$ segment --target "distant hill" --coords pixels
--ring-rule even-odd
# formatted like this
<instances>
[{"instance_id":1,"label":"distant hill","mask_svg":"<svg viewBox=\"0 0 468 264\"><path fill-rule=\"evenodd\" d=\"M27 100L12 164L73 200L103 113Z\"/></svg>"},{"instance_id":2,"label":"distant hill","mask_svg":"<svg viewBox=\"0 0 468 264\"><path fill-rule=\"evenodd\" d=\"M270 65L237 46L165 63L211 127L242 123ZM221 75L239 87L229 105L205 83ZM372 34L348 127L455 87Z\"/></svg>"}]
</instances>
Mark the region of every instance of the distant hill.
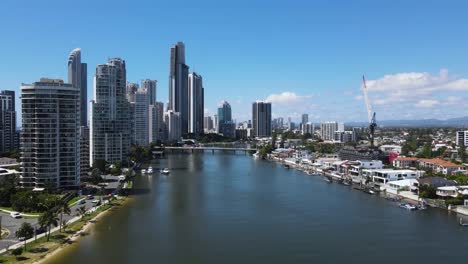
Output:
<instances>
[{"instance_id":1,"label":"distant hill","mask_svg":"<svg viewBox=\"0 0 468 264\"><path fill-rule=\"evenodd\" d=\"M452 118L447 120L431 119L409 120L387 120L377 121L378 127L428 127L426 128L433 127L468 127L468 116L464 117ZM355 126L359 127L363 126L367 126L369 124L366 122L350 122L344 124L347 126Z\"/></svg>"}]
</instances>

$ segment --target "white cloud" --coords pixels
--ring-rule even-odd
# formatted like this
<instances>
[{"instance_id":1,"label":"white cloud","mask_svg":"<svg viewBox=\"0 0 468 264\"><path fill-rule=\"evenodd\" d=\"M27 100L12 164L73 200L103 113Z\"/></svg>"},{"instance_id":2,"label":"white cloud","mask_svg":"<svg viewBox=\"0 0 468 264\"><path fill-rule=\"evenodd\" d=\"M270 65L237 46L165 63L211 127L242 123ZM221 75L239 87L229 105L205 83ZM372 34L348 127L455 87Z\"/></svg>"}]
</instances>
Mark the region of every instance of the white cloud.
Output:
<instances>
[{"instance_id":1,"label":"white cloud","mask_svg":"<svg viewBox=\"0 0 468 264\"><path fill-rule=\"evenodd\" d=\"M462 105L462 101L459 96L454 96L461 91L468 91L468 79L463 78L449 73L447 69L441 69L438 74L432 74L425 72L409 72L385 75L381 78L367 81L367 85L369 93L369 97L372 105L385 111L390 110L395 110L394 106L399 106L403 109L410 109L415 106L419 108L432 108L443 105L450 106Z\"/></svg>"},{"instance_id":2,"label":"white cloud","mask_svg":"<svg viewBox=\"0 0 468 264\"><path fill-rule=\"evenodd\" d=\"M265 100L274 104L286 106L293 106L299 103L302 103L313 97L308 95L304 96L297 95L296 93L287 91L279 94L273 94L269 95Z\"/></svg>"},{"instance_id":3,"label":"white cloud","mask_svg":"<svg viewBox=\"0 0 468 264\"><path fill-rule=\"evenodd\" d=\"M420 100L420 101L416 103L416 107L423 108L432 108L440 104L440 102L436 100Z\"/></svg>"}]
</instances>

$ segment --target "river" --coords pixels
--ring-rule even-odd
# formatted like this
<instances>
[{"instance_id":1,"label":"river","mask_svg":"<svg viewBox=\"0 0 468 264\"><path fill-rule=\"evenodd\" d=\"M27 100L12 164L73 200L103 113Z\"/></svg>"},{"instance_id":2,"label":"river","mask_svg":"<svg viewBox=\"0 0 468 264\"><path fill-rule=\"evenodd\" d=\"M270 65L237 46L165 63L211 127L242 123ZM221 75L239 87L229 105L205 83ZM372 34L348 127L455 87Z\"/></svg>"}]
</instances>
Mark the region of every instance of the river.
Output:
<instances>
[{"instance_id":1,"label":"river","mask_svg":"<svg viewBox=\"0 0 468 264\"><path fill-rule=\"evenodd\" d=\"M50 259L47 264L65 263L69 264L88 263L172 263L176 264L199 263L268 263L405 263L464 263L468 258L468 229L457 225L457 216L437 208L413 212L398 208L396 204L377 196L372 196L343 185L325 183L321 177L307 175L298 171L286 169L277 164L242 155L205 153L201 154L175 154L161 160L153 160L153 168L169 167L172 171L169 176L156 175L138 177L135 181L135 195L127 205L111 213L94 225L89 234Z\"/></svg>"}]
</instances>

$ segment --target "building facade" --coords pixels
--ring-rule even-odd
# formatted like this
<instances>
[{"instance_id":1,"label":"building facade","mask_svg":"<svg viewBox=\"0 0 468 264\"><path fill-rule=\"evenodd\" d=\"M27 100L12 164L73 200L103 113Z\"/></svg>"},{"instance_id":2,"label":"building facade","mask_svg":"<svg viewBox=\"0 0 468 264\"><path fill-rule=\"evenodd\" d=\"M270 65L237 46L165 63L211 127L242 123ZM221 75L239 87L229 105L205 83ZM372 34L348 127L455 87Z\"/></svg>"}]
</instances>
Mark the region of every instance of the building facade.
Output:
<instances>
[{"instance_id":1,"label":"building facade","mask_svg":"<svg viewBox=\"0 0 468 264\"><path fill-rule=\"evenodd\" d=\"M61 80L43 78L39 82L21 85L22 119L23 129L21 135L21 153L22 171L19 182L22 187L30 188L52 186L59 188L70 188L79 186L80 180L80 125L81 121L80 110L81 101L79 88L71 84L66 84Z\"/></svg>"},{"instance_id":2,"label":"building facade","mask_svg":"<svg viewBox=\"0 0 468 264\"><path fill-rule=\"evenodd\" d=\"M81 62L81 49L78 48L71 51L68 60L68 83L72 84L75 87L79 89L80 93L80 122L81 126L87 126L87 100L87 64Z\"/></svg>"},{"instance_id":3,"label":"building facade","mask_svg":"<svg viewBox=\"0 0 468 264\"><path fill-rule=\"evenodd\" d=\"M80 178L82 179L88 177L88 173L90 169L90 164L89 160L90 156L89 154L90 148L89 149L90 135L90 131L88 127L86 126L81 126L80 129Z\"/></svg>"},{"instance_id":4,"label":"building facade","mask_svg":"<svg viewBox=\"0 0 468 264\"><path fill-rule=\"evenodd\" d=\"M141 88L147 91L149 101L149 105L154 105L156 101L156 90L157 82L156 80L146 79L141 81Z\"/></svg>"},{"instance_id":5,"label":"building facade","mask_svg":"<svg viewBox=\"0 0 468 264\"><path fill-rule=\"evenodd\" d=\"M130 149L131 137L130 135L131 131L130 105L126 97L126 72L125 61L119 58L115 58L109 59L108 63L97 66L94 81L94 99L91 103L90 138L90 165L92 166L93 162L97 160L104 160L110 163L125 160Z\"/></svg>"},{"instance_id":6,"label":"building facade","mask_svg":"<svg viewBox=\"0 0 468 264\"><path fill-rule=\"evenodd\" d=\"M229 137L234 138L235 136L235 124L233 124L232 117L232 112L230 104L226 101L222 101L218 107L217 116L215 116L215 118L217 117L217 132L221 134L226 137Z\"/></svg>"},{"instance_id":7,"label":"building facade","mask_svg":"<svg viewBox=\"0 0 468 264\"><path fill-rule=\"evenodd\" d=\"M167 128L167 140L170 141L179 141L181 137L181 128L180 130L181 124L181 118L180 113L170 110L166 112L164 117L166 126Z\"/></svg>"},{"instance_id":8,"label":"building facade","mask_svg":"<svg viewBox=\"0 0 468 264\"><path fill-rule=\"evenodd\" d=\"M214 126L213 128L213 120L211 116L208 116L204 117L204 129L205 133L207 133L213 130Z\"/></svg>"},{"instance_id":9,"label":"building facade","mask_svg":"<svg viewBox=\"0 0 468 264\"><path fill-rule=\"evenodd\" d=\"M134 112L134 116L132 121L134 122L134 141L136 145L143 146L147 145L149 142L149 100L148 93L146 89L139 89L135 95Z\"/></svg>"},{"instance_id":10,"label":"building facade","mask_svg":"<svg viewBox=\"0 0 468 264\"><path fill-rule=\"evenodd\" d=\"M204 124L204 90L202 80L202 76L194 72L194 73L189 74L188 79L189 103L189 133L194 133L192 134L198 135L203 134Z\"/></svg>"},{"instance_id":11,"label":"building facade","mask_svg":"<svg viewBox=\"0 0 468 264\"><path fill-rule=\"evenodd\" d=\"M456 136L456 142L457 146L462 146L460 145L468 146L468 131L457 131Z\"/></svg>"},{"instance_id":12,"label":"building facade","mask_svg":"<svg viewBox=\"0 0 468 264\"><path fill-rule=\"evenodd\" d=\"M270 137L272 132L271 123L271 103L267 102L258 101L253 103L252 108L252 120L254 135L256 137Z\"/></svg>"},{"instance_id":13,"label":"building facade","mask_svg":"<svg viewBox=\"0 0 468 264\"><path fill-rule=\"evenodd\" d=\"M19 135L16 130L17 118L15 107L15 92L13 91L5 90L0 92L0 154L12 151L19 148L18 139Z\"/></svg>"},{"instance_id":14,"label":"building facade","mask_svg":"<svg viewBox=\"0 0 468 264\"><path fill-rule=\"evenodd\" d=\"M187 134L189 130L188 128L189 122L188 81L189 67L185 63L185 46L183 42L179 42L171 48L170 51L170 65L169 88L169 101L168 110L179 113L181 121L181 130L180 134Z\"/></svg>"},{"instance_id":15,"label":"building facade","mask_svg":"<svg viewBox=\"0 0 468 264\"><path fill-rule=\"evenodd\" d=\"M323 141L333 141L334 139L335 132L338 131L338 123L336 122L322 122L320 125L320 135Z\"/></svg>"}]
</instances>

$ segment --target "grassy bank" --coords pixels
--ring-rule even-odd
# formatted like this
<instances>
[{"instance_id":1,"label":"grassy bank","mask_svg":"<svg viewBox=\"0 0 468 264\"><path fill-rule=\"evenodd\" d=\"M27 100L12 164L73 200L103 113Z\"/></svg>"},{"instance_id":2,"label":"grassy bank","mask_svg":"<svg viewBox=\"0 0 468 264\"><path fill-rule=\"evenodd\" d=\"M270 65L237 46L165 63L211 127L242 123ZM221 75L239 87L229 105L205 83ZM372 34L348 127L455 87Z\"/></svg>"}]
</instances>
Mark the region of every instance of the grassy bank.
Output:
<instances>
[{"instance_id":1,"label":"grassy bank","mask_svg":"<svg viewBox=\"0 0 468 264\"><path fill-rule=\"evenodd\" d=\"M45 236L27 244L26 249L21 256L17 257L13 256L10 252L0 256L0 263L26 263L24 264L37 263L43 261L47 255L51 254L64 247L73 243L76 239L80 237L80 232L90 224L90 220L94 219L99 215L107 211L112 208L115 208L122 205L127 198L123 198L116 200L114 200L109 204L104 205L94 212L85 216L80 220L70 224L63 229L62 232L58 231L51 233L49 242Z\"/></svg>"}]
</instances>

